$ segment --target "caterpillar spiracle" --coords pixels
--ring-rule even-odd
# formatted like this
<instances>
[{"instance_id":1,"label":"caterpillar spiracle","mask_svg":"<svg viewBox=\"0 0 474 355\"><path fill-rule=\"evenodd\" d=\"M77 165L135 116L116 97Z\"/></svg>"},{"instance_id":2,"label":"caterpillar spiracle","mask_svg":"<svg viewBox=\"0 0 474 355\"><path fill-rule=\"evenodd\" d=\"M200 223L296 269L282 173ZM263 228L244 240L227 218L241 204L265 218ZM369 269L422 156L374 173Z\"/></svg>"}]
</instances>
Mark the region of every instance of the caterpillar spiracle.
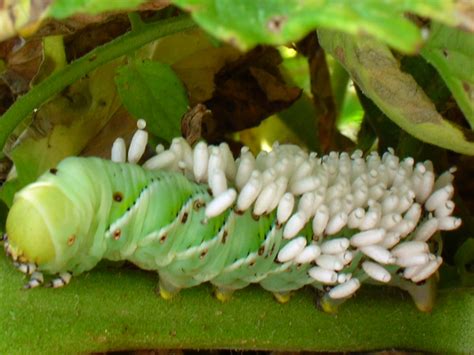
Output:
<instances>
[{"instance_id":1,"label":"caterpillar spiracle","mask_svg":"<svg viewBox=\"0 0 474 355\"><path fill-rule=\"evenodd\" d=\"M144 152L148 137L141 119L127 154L124 140L118 137L112 148L112 161L96 158L69 157L17 193L7 219L5 249L18 268L31 276L26 288L42 285L44 274L55 275L48 285L62 287L75 275L91 269L102 259L130 261L142 269L158 271L160 294L167 299L182 289L208 282L215 285L218 299L228 299L233 291L256 282L284 302L292 291L309 284L321 290L331 299L349 298L364 282L391 283L395 277L418 283L431 277L442 263L431 237L439 230L453 230L461 224L461 220L453 216L453 168L436 178L430 161L415 164L412 158L399 159L391 149L380 157L375 151L364 158L360 150L351 154L333 152L320 158L314 153L308 154L297 146L274 144L271 152L261 152L255 157L245 146L235 161L227 144L212 146L200 141L193 149L183 138L175 138L168 150L159 144L156 154L141 166L137 164Z\"/></svg>"}]
</instances>

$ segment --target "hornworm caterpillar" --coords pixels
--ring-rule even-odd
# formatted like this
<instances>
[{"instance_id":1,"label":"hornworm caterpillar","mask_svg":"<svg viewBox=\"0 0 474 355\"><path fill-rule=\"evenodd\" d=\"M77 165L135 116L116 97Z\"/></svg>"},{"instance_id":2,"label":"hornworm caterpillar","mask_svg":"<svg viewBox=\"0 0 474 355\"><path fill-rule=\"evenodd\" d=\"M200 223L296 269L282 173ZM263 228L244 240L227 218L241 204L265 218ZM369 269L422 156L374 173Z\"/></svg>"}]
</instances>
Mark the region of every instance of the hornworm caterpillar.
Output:
<instances>
[{"instance_id":1,"label":"hornworm caterpillar","mask_svg":"<svg viewBox=\"0 0 474 355\"><path fill-rule=\"evenodd\" d=\"M59 287L68 283L71 277L93 268L101 259L128 260L143 269L158 271L161 296L169 298L181 289L207 282L215 284L218 299L228 299L233 291L255 282L271 292L281 301L287 300L291 292L309 284L322 290L332 299L348 299L364 282L389 283L397 276L418 283L435 274L443 260L435 252L431 237L439 230L451 230L460 226L460 219L453 217L453 168L435 179L431 162L415 163L412 158L400 160L391 149L382 156L373 151L364 159L361 150L352 154L332 152L322 157L306 153L297 146L274 144L272 152L262 152L255 157L245 146L235 162L228 145L210 146L201 141L192 149L183 138L174 139L169 149L158 146L156 154L141 166L137 165L148 143L144 122L140 120L128 152L122 139L117 139L112 148L112 161L95 158L68 158L17 193L7 220L6 251L21 271L33 275L26 288L38 287L43 281L43 273L57 275L48 285Z\"/></svg>"}]
</instances>

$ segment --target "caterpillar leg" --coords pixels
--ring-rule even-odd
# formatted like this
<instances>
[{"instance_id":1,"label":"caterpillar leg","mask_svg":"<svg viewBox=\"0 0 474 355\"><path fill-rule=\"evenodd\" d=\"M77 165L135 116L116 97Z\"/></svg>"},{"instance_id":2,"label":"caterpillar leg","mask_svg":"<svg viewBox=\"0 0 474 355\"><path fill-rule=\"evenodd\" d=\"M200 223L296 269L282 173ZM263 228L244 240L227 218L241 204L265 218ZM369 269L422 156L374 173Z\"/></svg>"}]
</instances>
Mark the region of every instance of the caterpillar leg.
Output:
<instances>
[{"instance_id":1,"label":"caterpillar leg","mask_svg":"<svg viewBox=\"0 0 474 355\"><path fill-rule=\"evenodd\" d=\"M29 281L29 282L22 288L27 289L35 288L43 284L44 280L43 274L40 272L36 271L34 272L33 272Z\"/></svg>"},{"instance_id":2,"label":"caterpillar leg","mask_svg":"<svg viewBox=\"0 0 474 355\"><path fill-rule=\"evenodd\" d=\"M226 288L224 288L216 287L215 291L214 292L215 296L218 300L222 302L226 302L230 300L231 299L234 292L234 290Z\"/></svg>"},{"instance_id":3,"label":"caterpillar leg","mask_svg":"<svg viewBox=\"0 0 474 355\"><path fill-rule=\"evenodd\" d=\"M14 266L21 272L25 274L30 275L34 273L37 269L37 268L36 264L32 263L24 263L14 262Z\"/></svg>"},{"instance_id":4,"label":"caterpillar leg","mask_svg":"<svg viewBox=\"0 0 474 355\"><path fill-rule=\"evenodd\" d=\"M57 278L52 279L49 283L44 286L46 287L59 288L69 284L70 281L72 277L72 274L69 272L62 272L64 273L60 273Z\"/></svg>"},{"instance_id":5,"label":"caterpillar leg","mask_svg":"<svg viewBox=\"0 0 474 355\"><path fill-rule=\"evenodd\" d=\"M279 303L284 304L289 302L291 298L291 292L287 291L289 292L273 292L273 295L274 297Z\"/></svg>"},{"instance_id":6,"label":"caterpillar leg","mask_svg":"<svg viewBox=\"0 0 474 355\"><path fill-rule=\"evenodd\" d=\"M160 278L158 286L158 292L162 299L169 300L179 293L180 290L181 289L171 284L162 278Z\"/></svg>"}]
</instances>

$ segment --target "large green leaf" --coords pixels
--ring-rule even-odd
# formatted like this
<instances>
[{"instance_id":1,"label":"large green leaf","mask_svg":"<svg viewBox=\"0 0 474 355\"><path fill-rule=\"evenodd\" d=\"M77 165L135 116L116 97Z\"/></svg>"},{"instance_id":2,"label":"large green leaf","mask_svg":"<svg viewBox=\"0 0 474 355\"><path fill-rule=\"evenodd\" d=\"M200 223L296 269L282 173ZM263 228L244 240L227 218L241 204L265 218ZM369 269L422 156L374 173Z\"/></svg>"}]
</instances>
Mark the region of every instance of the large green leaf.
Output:
<instances>
[{"instance_id":1,"label":"large green leaf","mask_svg":"<svg viewBox=\"0 0 474 355\"><path fill-rule=\"evenodd\" d=\"M79 81L71 86L62 94L43 106L35 113L32 125L19 138L16 145L9 153L16 167L17 177L4 184L0 190L0 197L10 206L14 194L17 190L37 179L43 172L52 167L66 157L72 155L78 155L92 138L103 128L120 104L114 83L107 79L112 76L117 66L117 61L107 64L89 74L88 78Z\"/></svg>"},{"instance_id":2,"label":"large green leaf","mask_svg":"<svg viewBox=\"0 0 474 355\"><path fill-rule=\"evenodd\" d=\"M318 32L321 43L327 52L331 53L348 71L353 79L364 93L368 97L392 120L403 129L420 140L464 154L474 155L474 144L472 133L443 118L437 111L435 106L412 76L401 71L399 62L393 55L388 47L378 41L369 38L359 39L341 32L325 30L319 30Z\"/></svg>"},{"instance_id":3,"label":"large green leaf","mask_svg":"<svg viewBox=\"0 0 474 355\"><path fill-rule=\"evenodd\" d=\"M459 106L465 115L471 126L474 130L474 35L456 28L452 28L435 22L432 25L431 34L421 53L423 57L433 65L439 71L455 98Z\"/></svg>"},{"instance_id":4,"label":"large green leaf","mask_svg":"<svg viewBox=\"0 0 474 355\"><path fill-rule=\"evenodd\" d=\"M60 354L102 352L123 350L180 348L205 349L274 349L282 351L362 351L392 348L448 353L466 353L474 349L474 294L467 289L442 292L431 314L419 312L406 294L394 289L379 287L365 287L352 299L342 306L337 315L325 314L316 308L314 294L308 289L297 292L288 304L278 304L270 293L256 287L249 287L236 293L229 302L223 303L215 299L209 286L197 287L183 291L172 300L166 301L156 296L153 291L158 279L155 273L129 269L98 269L75 278L63 289L51 289L43 288L26 291L20 288L27 281L1 254L0 259L0 326L2 332L0 339L0 354Z\"/></svg>"},{"instance_id":5,"label":"large green leaf","mask_svg":"<svg viewBox=\"0 0 474 355\"><path fill-rule=\"evenodd\" d=\"M116 81L120 96L124 105L131 114L137 119L144 118L147 122L147 129L156 136L164 139L170 142L173 137L180 136L181 118L188 108L188 101L185 88L183 84L169 65L158 62L146 61L133 61L127 65L120 68L116 77Z\"/></svg>"},{"instance_id":6,"label":"large green leaf","mask_svg":"<svg viewBox=\"0 0 474 355\"><path fill-rule=\"evenodd\" d=\"M122 9L131 9L146 1L144 0L55 0L49 10L49 15L58 18L63 18L80 13L96 14L101 12Z\"/></svg>"},{"instance_id":7,"label":"large green leaf","mask_svg":"<svg viewBox=\"0 0 474 355\"><path fill-rule=\"evenodd\" d=\"M407 52L414 52L422 45L422 38L419 29L405 17L405 12L409 12L426 17L433 17L444 22L455 24L459 22L453 1L447 0L402 1L398 0L360 0L356 1L348 0L263 0L259 1L249 0L236 1L232 0L173 0L175 4L191 12L193 17L199 25L218 38L232 43L244 49L252 47L258 44L270 44L274 45L283 44L298 40L317 27L340 30L352 34L368 34L377 38L400 50Z\"/></svg>"}]
</instances>

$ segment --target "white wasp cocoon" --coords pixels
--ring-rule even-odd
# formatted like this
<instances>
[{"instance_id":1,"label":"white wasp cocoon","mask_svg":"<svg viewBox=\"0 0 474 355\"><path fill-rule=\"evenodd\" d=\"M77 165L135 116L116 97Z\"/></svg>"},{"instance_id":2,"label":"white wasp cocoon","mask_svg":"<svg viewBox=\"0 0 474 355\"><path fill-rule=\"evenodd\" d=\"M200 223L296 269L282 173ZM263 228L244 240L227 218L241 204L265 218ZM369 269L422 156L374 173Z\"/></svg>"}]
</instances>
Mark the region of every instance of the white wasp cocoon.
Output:
<instances>
[{"instance_id":1,"label":"white wasp cocoon","mask_svg":"<svg viewBox=\"0 0 474 355\"><path fill-rule=\"evenodd\" d=\"M290 239L297 235L304 227L307 221L307 218L305 214L299 211L298 211L290 217L284 228L283 235L284 239Z\"/></svg>"},{"instance_id":2,"label":"white wasp cocoon","mask_svg":"<svg viewBox=\"0 0 474 355\"><path fill-rule=\"evenodd\" d=\"M255 159L250 152L245 152L241 155L235 179L236 186L240 191L248 181L250 179L251 175L255 168Z\"/></svg>"},{"instance_id":3,"label":"white wasp cocoon","mask_svg":"<svg viewBox=\"0 0 474 355\"><path fill-rule=\"evenodd\" d=\"M416 200L421 203L425 202L428 197L431 193L433 189L435 176L433 172L431 171L426 171L423 175L421 183L418 187L418 191L415 191L416 195Z\"/></svg>"},{"instance_id":4,"label":"white wasp cocoon","mask_svg":"<svg viewBox=\"0 0 474 355\"><path fill-rule=\"evenodd\" d=\"M379 243L378 244L384 248L389 249L398 244L401 238L400 234L395 232L389 232L387 233L386 234L384 240Z\"/></svg>"},{"instance_id":5,"label":"white wasp cocoon","mask_svg":"<svg viewBox=\"0 0 474 355\"><path fill-rule=\"evenodd\" d=\"M244 211L248 209L258 196L262 188L261 176L258 171L254 171L248 182L245 184L240 193L237 200L237 209L240 211Z\"/></svg>"},{"instance_id":6,"label":"white wasp cocoon","mask_svg":"<svg viewBox=\"0 0 474 355\"><path fill-rule=\"evenodd\" d=\"M411 278L412 281L416 283L424 280L428 278L436 272L442 263L442 258L438 256L435 260L431 260L428 264L419 269L415 270L417 271Z\"/></svg>"},{"instance_id":7,"label":"white wasp cocoon","mask_svg":"<svg viewBox=\"0 0 474 355\"><path fill-rule=\"evenodd\" d=\"M209 155L208 148L206 143L201 141L202 142L198 142L194 148L193 155L193 171L196 182L202 182L206 181L208 164Z\"/></svg>"},{"instance_id":8,"label":"white wasp cocoon","mask_svg":"<svg viewBox=\"0 0 474 355\"><path fill-rule=\"evenodd\" d=\"M321 251L319 246L315 244L311 244L311 245L305 247L304 249L294 260L296 263L303 264L309 263L313 261L320 255Z\"/></svg>"},{"instance_id":9,"label":"white wasp cocoon","mask_svg":"<svg viewBox=\"0 0 474 355\"><path fill-rule=\"evenodd\" d=\"M305 213L308 218L313 216L314 214L314 210L313 210L315 202L316 197L315 193L311 192L306 192L308 193L303 194L300 199L298 205L298 210L304 213Z\"/></svg>"},{"instance_id":10,"label":"white wasp cocoon","mask_svg":"<svg viewBox=\"0 0 474 355\"><path fill-rule=\"evenodd\" d=\"M277 212L277 220L280 225L287 221L290 217L293 211L295 200L293 194L289 193L285 193L281 198L278 205Z\"/></svg>"},{"instance_id":11,"label":"white wasp cocoon","mask_svg":"<svg viewBox=\"0 0 474 355\"><path fill-rule=\"evenodd\" d=\"M458 170L454 167L453 167L446 171L439 176L435 182L433 190L435 191L440 189L444 187L449 184L451 184L454 179L454 175L452 174Z\"/></svg>"},{"instance_id":12,"label":"white wasp cocoon","mask_svg":"<svg viewBox=\"0 0 474 355\"><path fill-rule=\"evenodd\" d=\"M117 138L114 142L112 147L111 154L111 159L113 162L124 163L126 162L126 146L125 142L123 138Z\"/></svg>"},{"instance_id":13,"label":"white wasp cocoon","mask_svg":"<svg viewBox=\"0 0 474 355\"><path fill-rule=\"evenodd\" d=\"M229 180L233 180L235 178L236 172L236 167L234 159L231 151L228 144L226 143L221 143L219 146L220 151L224 161L224 168L226 176Z\"/></svg>"},{"instance_id":14,"label":"white wasp cocoon","mask_svg":"<svg viewBox=\"0 0 474 355\"><path fill-rule=\"evenodd\" d=\"M209 174L208 182L212 192L213 196L217 196L227 190L227 182L226 177L224 171L220 170L215 170Z\"/></svg>"},{"instance_id":15,"label":"white wasp cocoon","mask_svg":"<svg viewBox=\"0 0 474 355\"><path fill-rule=\"evenodd\" d=\"M165 152L165 149L163 145L164 144L157 144L155 148L156 155L157 154L159 154L163 152L164 150Z\"/></svg>"},{"instance_id":16,"label":"white wasp cocoon","mask_svg":"<svg viewBox=\"0 0 474 355\"><path fill-rule=\"evenodd\" d=\"M332 288L329 292L329 297L335 299L347 298L348 297L355 293L360 287L360 281L356 278L351 278L351 279L347 281Z\"/></svg>"},{"instance_id":17,"label":"white wasp cocoon","mask_svg":"<svg viewBox=\"0 0 474 355\"><path fill-rule=\"evenodd\" d=\"M321 267L329 270L333 270L338 271L343 269L344 265L338 257L334 255L322 254L316 258L316 264Z\"/></svg>"},{"instance_id":18,"label":"white wasp cocoon","mask_svg":"<svg viewBox=\"0 0 474 355\"><path fill-rule=\"evenodd\" d=\"M419 254L424 254L429 252L429 248L427 244L423 241L408 241L398 245L394 248L391 251L394 256L399 257L405 257L410 255Z\"/></svg>"},{"instance_id":19,"label":"white wasp cocoon","mask_svg":"<svg viewBox=\"0 0 474 355\"><path fill-rule=\"evenodd\" d=\"M321 247L321 252L324 254L338 254L344 252L349 246L349 240L346 238L337 238L329 240L323 242L320 247Z\"/></svg>"},{"instance_id":20,"label":"white wasp cocoon","mask_svg":"<svg viewBox=\"0 0 474 355\"><path fill-rule=\"evenodd\" d=\"M370 188L369 191L369 198L375 200L375 201L380 199L384 194L386 190L386 188L385 184L381 183L378 183Z\"/></svg>"},{"instance_id":21,"label":"white wasp cocoon","mask_svg":"<svg viewBox=\"0 0 474 355\"><path fill-rule=\"evenodd\" d=\"M371 245L369 246L361 247L360 250L366 255L379 263L384 264L391 264L395 262L396 260L388 250L378 245Z\"/></svg>"},{"instance_id":22,"label":"white wasp cocoon","mask_svg":"<svg viewBox=\"0 0 474 355\"><path fill-rule=\"evenodd\" d=\"M415 235L414 240L422 241L426 241L430 239L433 234L437 231L438 227L438 223L439 223L437 218L430 218L422 223L417 229L415 232Z\"/></svg>"},{"instance_id":23,"label":"white wasp cocoon","mask_svg":"<svg viewBox=\"0 0 474 355\"><path fill-rule=\"evenodd\" d=\"M144 168L150 170L155 170L168 168L174 164L176 158L173 152L172 152L168 150L154 156L145 162L143 165Z\"/></svg>"},{"instance_id":24,"label":"white wasp cocoon","mask_svg":"<svg viewBox=\"0 0 474 355\"><path fill-rule=\"evenodd\" d=\"M422 268L426 266L428 264L425 264L421 265L414 266L408 267L406 267L403 272L403 277L407 279L410 279L419 272Z\"/></svg>"},{"instance_id":25,"label":"white wasp cocoon","mask_svg":"<svg viewBox=\"0 0 474 355\"><path fill-rule=\"evenodd\" d=\"M392 228L396 226L402 219L401 215L394 213L389 213L381 218L380 222L380 226L383 228L387 229L387 230Z\"/></svg>"},{"instance_id":26,"label":"white wasp cocoon","mask_svg":"<svg viewBox=\"0 0 474 355\"><path fill-rule=\"evenodd\" d=\"M332 270L325 269L321 267L315 266L308 270L308 274L315 280L324 284L334 284L337 282L338 276L336 272Z\"/></svg>"},{"instance_id":27,"label":"white wasp cocoon","mask_svg":"<svg viewBox=\"0 0 474 355\"><path fill-rule=\"evenodd\" d=\"M425 204L425 209L429 211L433 211L440 206L441 206L447 202L452 196L454 191L453 184L448 184L450 185L447 185L441 189L437 190L430 195Z\"/></svg>"},{"instance_id":28,"label":"white wasp cocoon","mask_svg":"<svg viewBox=\"0 0 474 355\"><path fill-rule=\"evenodd\" d=\"M416 224L418 223L422 213L422 209L420 204L416 203L414 203L408 210L405 214L404 217L405 220L407 220L411 221Z\"/></svg>"},{"instance_id":29,"label":"white wasp cocoon","mask_svg":"<svg viewBox=\"0 0 474 355\"><path fill-rule=\"evenodd\" d=\"M450 200L439 206L435 209L435 216L439 218L444 217L450 216L453 212L455 207L455 203L452 201Z\"/></svg>"},{"instance_id":30,"label":"white wasp cocoon","mask_svg":"<svg viewBox=\"0 0 474 355\"><path fill-rule=\"evenodd\" d=\"M279 252L277 258L278 262L287 262L297 257L304 250L307 243L306 238L302 236L295 238L287 243Z\"/></svg>"},{"instance_id":31,"label":"white wasp cocoon","mask_svg":"<svg viewBox=\"0 0 474 355\"><path fill-rule=\"evenodd\" d=\"M362 265L363 270L364 270L369 277L380 282L386 283L390 281L391 279L391 274L382 266L376 263L369 261L365 261Z\"/></svg>"},{"instance_id":32,"label":"white wasp cocoon","mask_svg":"<svg viewBox=\"0 0 474 355\"><path fill-rule=\"evenodd\" d=\"M341 262L345 265L349 264L352 260L354 256L354 255L351 251L347 250L345 251L335 255L337 257L338 257Z\"/></svg>"},{"instance_id":33,"label":"white wasp cocoon","mask_svg":"<svg viewBox=\"0 0 474 355\"><path fill-rule=\"evenodd\" d=\"M138 129L134 134L131 141L128 152L128 161L131 163L137 163L143 155L145 151L148 140L148 132Z\"/></svg>"},{"instance_id":34,"label":"white wasp cocoon","mask_svg":"<svg viewBox=\"0 0 474 355\"><path fill-rule=\"evenodd\" d=\"M428 253L423 253L421 254L414 254L398 257L396 261L396 264L402 267L408 267L426 264L430 261L430 257Z\"/></svg>"},{"instance_id":35,"label":"white wasp cocoon","mask_svg":"<svg viewBox=\"0 0 474 355\"><path fill-rule=\"evenodd\" d=\"M301 195L307 192L313 191L314 190L318 187L319 187L321 183L318 177L314 176L309 176L295 182L291 185L291 192L296 195Z\"/></svg>"},{"instance_id":36,"label":"white wasp cocoon","mask_svg":"<svg viewBox=\"0 0 474 355\"><path fill-rule=\"evenodd\" d=\"M338 233L346 224L348 219L348 215L344 212L340 212L335 215L329 220L325 229L325 233L329 235L332 235Z\"/></svg>"},{"instance_id":37,"label":"white wasp cocoon","mask_svg":"<svg viewBox=\"0 0 474 355\"><path fill-rule=\"evenodd\" d=\"M383 199L383 200L381 204L382 206L382 210L383 214L394 212L397 208L400 202L399 196L395 195L390 195Z\"/></svg>"},{"instance_id":38,"label":"white wasp cocoon","mask_svg":"<svg viewBox=\"0 0 474 355\"><path fill-rule=\"evenodd\" d=\"M258 216L261 215L267 211L272 203L274 198L277 191L277 186L275 182L273 182L266 186L265 186L257 198L254 206L253 213Z\"/></svg>"},{"instance_id":39,"label":"white wasp cocoon","mask_svg":"<svg viewBox=\"0 0 474 355\"><path fill-rule=\"evenodd\" d=\"M206 217L211 218L217 216L221 214L226 210L231 207L235 200L237 195L237 193L235 189L232 188L225 191L219 195L214 198L206 207L205 213Z\"/></svg>"},{"instance_id":40,"label":"white wasp cocoon","mask_svg":"<svg viewBox=\"0 0 474 355\"><path fill-rule=\"evenodd\" d=\"M302 179L303 179L308 176L311 172L313 167L312 166L307 160L304 160L298 167L294 173L291 177L290 181L290 185Z\"/></svg>"},{"instance_id":41,"label":"white wasp cocoon","mask_svg":"<svg viewBox=\"0 0 474 355\"><path fill-rule=\"evenodd\" d=\"M349 214L348 219L348 227L352 229L359 228L360 224L365 216L365 210L360 207L355 209Z\"/></svg>"},{"instance_id":42,"label":"white wasp cocoon","mask_svg":"<svg viewBox=\"0 0 474 355\"><path fill-rule=\"evenodd\" d=\"M350 240L351 245L355 247L362 247L371 245L376 244L382 242L386 234L386 229L380 228L378 229L373 229L357 233L352 236Z\"/></svg>"},{"instance_id":43,"label":"white wasp cocoon","mask_svg":"<svg viewBox=\"0 0 474 355\"><path fill-rule=\"evenodd\" d=\"M314 236L318 236L317 237L321 235L325 229L329 220L329 210L326 205L322 204L324 205L319 206L317 210L313 219L312 225L313 231Z\"/></svg>"},{"instance_id":44,"label":"white wasp cocoon","mask_svg":"<svg viewBox=\"0 0 474 355\"><path fill-rule=\"evenodd\" d=\"M138 119L137 122L137 128L141 130L144 130L146 127L146 121L143 119Z\"/></svg>"},{"instance_id":45,"label":"white wasp cocoon","mask_svg":"<svg viewBox=\"0 0 474 355\"><path fill-rule=\"evenodd\" d=\"M276 209L282 197L286 191L286 189L288 182L288 178L285 176L279 176L275 182L277 188L272 201L269 207L266 211L266 213L269 213Z\"/></svg>"},{"instance_id":46,"label":"white wasp cocoon","mask_svg":"<svg viewBox=\"0 0 474 355\"><path fill-rule=\"evenodd\" d=\"M459 218L451 216L448 216L444 217L438 218L438 229L440 230L447 231L456 229L462 224L462 220Z\"/></svg>"},{"instance_id":47,"label":"white wasp cocoon","mask_svg":"<svg viewBox=\"0 0 474 355\"><path fill-rule=\"evenodd\" d=\"M224 160L222 156L221 152L218 147L212 146L210 146L210 153L208 162L208 166L207 173L209 178L213 172L218 170L220 171L224 171L225 166L224 165Z\"/></svg>"}]
</instances>

